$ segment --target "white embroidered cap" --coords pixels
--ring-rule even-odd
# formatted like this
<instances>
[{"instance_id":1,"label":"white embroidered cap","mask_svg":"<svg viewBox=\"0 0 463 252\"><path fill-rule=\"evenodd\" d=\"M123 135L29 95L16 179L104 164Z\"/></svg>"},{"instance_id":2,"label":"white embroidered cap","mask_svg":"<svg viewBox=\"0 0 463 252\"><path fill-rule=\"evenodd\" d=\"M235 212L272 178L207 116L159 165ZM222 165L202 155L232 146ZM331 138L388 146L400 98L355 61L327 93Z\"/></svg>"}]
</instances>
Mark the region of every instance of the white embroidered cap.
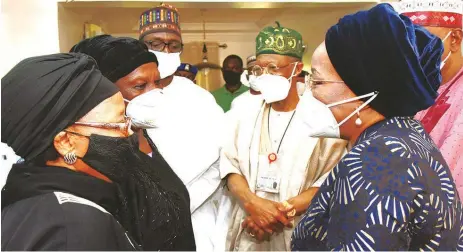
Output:
<instances>
[{"instance_id":1,"label":"white embroidered cap","mask_svg":"<svg viewBox=\"0 0 463 252\"><path fill-rule=\"evenodd\" d=\"M397 3L393 3L394 8L400 13L410 18L414 24L425 26L445 27L452 28L462 28L463 0L402 0Z\"/></svg>"}]
</instances>

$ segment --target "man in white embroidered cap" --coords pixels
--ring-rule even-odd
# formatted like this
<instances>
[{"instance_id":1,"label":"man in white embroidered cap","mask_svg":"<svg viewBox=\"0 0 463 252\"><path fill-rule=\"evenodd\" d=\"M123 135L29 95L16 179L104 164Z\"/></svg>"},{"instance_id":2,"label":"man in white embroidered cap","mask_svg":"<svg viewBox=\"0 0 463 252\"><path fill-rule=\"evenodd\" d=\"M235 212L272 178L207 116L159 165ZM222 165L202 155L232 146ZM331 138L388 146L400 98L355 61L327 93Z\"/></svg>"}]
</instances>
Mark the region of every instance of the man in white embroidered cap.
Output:
<instances>
[{"instance_id":1,"label":"man in white embroidered cap","mask_svg":"<svg viewBox=\"0 0 463 252\"><path fill-rule=\"evenodd\" d=\"M187 78L174 75L181 63L180 56L183 50L183 45L179 19L179 12L175 7L163 3L154 8L143 12L140 17L139 40L146 44L149 50L156 55L159 62L160 83L159 87L162 91L163 100L150 99L149 95L143 97L138 95L138 102L145 105L160 108L162 114L158 119L157 124L147 129L148 136L156 143L160 153L187 187L190 196L191 204L192 219L197 251L209 251L213 250L212 239L213 231L210 227L215 225L217 209L212 199L214 195L220 194L222 187L218 186L221 181L218 168L218 161L220 153L220 140L224 115L223 111L217 104L213 96L206 90L197 85ZM134 104L138 103L134 98Z\"/></svg>"},{"instance_id":2,"label":"man in white embroidered cap","mask_svg":"<svg viewBox=\"0 0 463 252\"><path fill-rule=\"evenodd\" d=\"M463 108L463 75L462 36L463 38L462 26L463 0L435 0L431 1L415 0L402 0L396 7L402 14L407 16L416 24L423 26L432 33L440 38L444 45L444 51L441 64L442 82L438 92L438 96L434 105L426 110L419 112L415 118L421 121L425 129L430 135L442 153L452 172L460 197L463 195L463 158L460 154L463 150Z\"/></svg>"}]
</instances>

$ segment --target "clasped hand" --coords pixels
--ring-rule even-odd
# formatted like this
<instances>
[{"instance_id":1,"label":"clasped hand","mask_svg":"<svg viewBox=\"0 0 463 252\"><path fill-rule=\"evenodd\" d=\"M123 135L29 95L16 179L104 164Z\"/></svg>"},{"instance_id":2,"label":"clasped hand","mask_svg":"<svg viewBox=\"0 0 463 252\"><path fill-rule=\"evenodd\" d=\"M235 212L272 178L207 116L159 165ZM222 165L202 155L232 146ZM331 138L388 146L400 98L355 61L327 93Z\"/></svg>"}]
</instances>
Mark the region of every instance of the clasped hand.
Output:
<instances>
[{"instance_id":1,"label":"clasped hand","mask_svg":"<svg viewBox=\"0 0 463 252\"><path fill-rule=\"evenodd\" d=\"M264 199L262 198L256 197L251 201L244 204L244 207L249 216L245 218L242 224L242 228L248 232L252 236L259 241L268 240L272 234L281 232L286 227L291 228L292 226L291 220L295 216L289 217L291 212L294 212L294 206L287 204L286 206L282 203Z\"/></svg>"}]
</instances>

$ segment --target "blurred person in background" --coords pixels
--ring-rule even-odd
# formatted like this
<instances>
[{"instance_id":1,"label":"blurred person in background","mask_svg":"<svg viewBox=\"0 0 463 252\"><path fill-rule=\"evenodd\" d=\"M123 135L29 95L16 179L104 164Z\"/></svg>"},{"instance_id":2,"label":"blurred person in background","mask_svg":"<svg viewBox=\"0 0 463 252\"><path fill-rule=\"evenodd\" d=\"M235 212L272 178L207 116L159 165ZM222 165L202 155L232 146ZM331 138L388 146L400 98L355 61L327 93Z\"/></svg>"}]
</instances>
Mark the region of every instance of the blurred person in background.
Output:
<instances>
[{"instance_id":1,"label":"blurred person in background","mask_svg":"<svg viewBox=\"0 0 463 252\"><path fill-rule=\"evenodd\" d=\"M229 111L232 105L233 100L240 96L249 90L247 86L242 84L240 79L243 72L243 61L239 56L235 55L229 55L224 59L222 67L222 73L225 84L220 88L212 92L213 95L217 102L224 111L225 112Z\"/></svg>"},{"instance_id":2,"label":"blurred person in background","mask_svg":"<svg viewBox=\"0 0 463 252\"><path fill-rule=\"evenodd\" d=\"M241 95L232 100L231 109L238 107L242 107L246 109L248 105L253 106L247 102L249 102L261 106L263 102L262 97L258 96L261 92L254 90L255 86L250 87L254 80L256 76L252 75L252 70L254 66L256 61L256 55L252 55L247 58L247 62L246 69L242 74L240 79L242 84L250 88L249 90Z\"/></svg>"},{"instance_id":3,"label":"blurred person in background","mask_svg":"<svg viewBox=\"0 0 463 252\"><path fill-rule=\"evenodd\" d=\"M198 72L198 69L194 66L188 63L181 63L181 65L180 65L175 73L176 76L184 77L189 79L194 83L196 84L196 76Z\"/></svg>"},{"instance_id":4,"label":"blurred person in background","mask_svg":"<svg viewBox=\"0 0 463 252\"><path fill-rule=\"evenodd\" d=\"M442 83L438 91L438 96L434 105L427 109L418 113L415 118L421 121L424 127L442 153L454 177L461 198L463 194L463 158L461 154L463 150L463 68L462 41L463 36L462 27L463 0L437 0L424 2L419 0L402 0L398 5L397 9L404 15L409 17L414 24L423 26L429 31L441 39L444 45L444 52L440 66L442 74Z\"/></svg>"}]
</instances>

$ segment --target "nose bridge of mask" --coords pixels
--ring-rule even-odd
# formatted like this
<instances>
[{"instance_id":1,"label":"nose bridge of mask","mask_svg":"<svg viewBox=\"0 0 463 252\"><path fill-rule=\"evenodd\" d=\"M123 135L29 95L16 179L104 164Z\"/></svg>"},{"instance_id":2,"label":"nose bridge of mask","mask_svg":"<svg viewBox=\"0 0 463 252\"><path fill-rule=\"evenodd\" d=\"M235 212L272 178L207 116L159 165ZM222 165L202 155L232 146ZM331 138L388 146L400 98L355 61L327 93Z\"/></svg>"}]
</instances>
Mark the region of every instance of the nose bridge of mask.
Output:
<instances>
[{"instance_id":1,"label":"nose bridge of mask","mask_svg":"<svg viewBox=\"0 0 463 252\"><path fill-rule=\"evenodd\" d=\"M158 97L161 95L163 95L162 89L157 89L159 88L155 89L154 89L140 95L136 97L131 100L124 98L124 101L128 102L130 104L135 104L144 106L149 107L155 107L153 106L143 102L142 100L146 99L150 101L151 102L153 102L153 97L150 96L157 95ZM128 104L127 107L129 106ZM150 97L152 98L149 98Z\"/></svg>"},{"instance_id":2,"label":"nose bridge of mask","mask_svg":"<svg viewBox=\"0 0 463 252\"><path fill-rule=\"evenodd\" d=\"M356 109L344 119L336 125L339 127L343 124L353 116L364 108L370 103L378 96L379 92L375 91L375 92L368 93L368 94L352 98L348 99L335 103L328 105L328 107L332 107L338 105L350 102L361 99L365 98L370 97L370 98Z\"/></svg>"}]
</instances>

